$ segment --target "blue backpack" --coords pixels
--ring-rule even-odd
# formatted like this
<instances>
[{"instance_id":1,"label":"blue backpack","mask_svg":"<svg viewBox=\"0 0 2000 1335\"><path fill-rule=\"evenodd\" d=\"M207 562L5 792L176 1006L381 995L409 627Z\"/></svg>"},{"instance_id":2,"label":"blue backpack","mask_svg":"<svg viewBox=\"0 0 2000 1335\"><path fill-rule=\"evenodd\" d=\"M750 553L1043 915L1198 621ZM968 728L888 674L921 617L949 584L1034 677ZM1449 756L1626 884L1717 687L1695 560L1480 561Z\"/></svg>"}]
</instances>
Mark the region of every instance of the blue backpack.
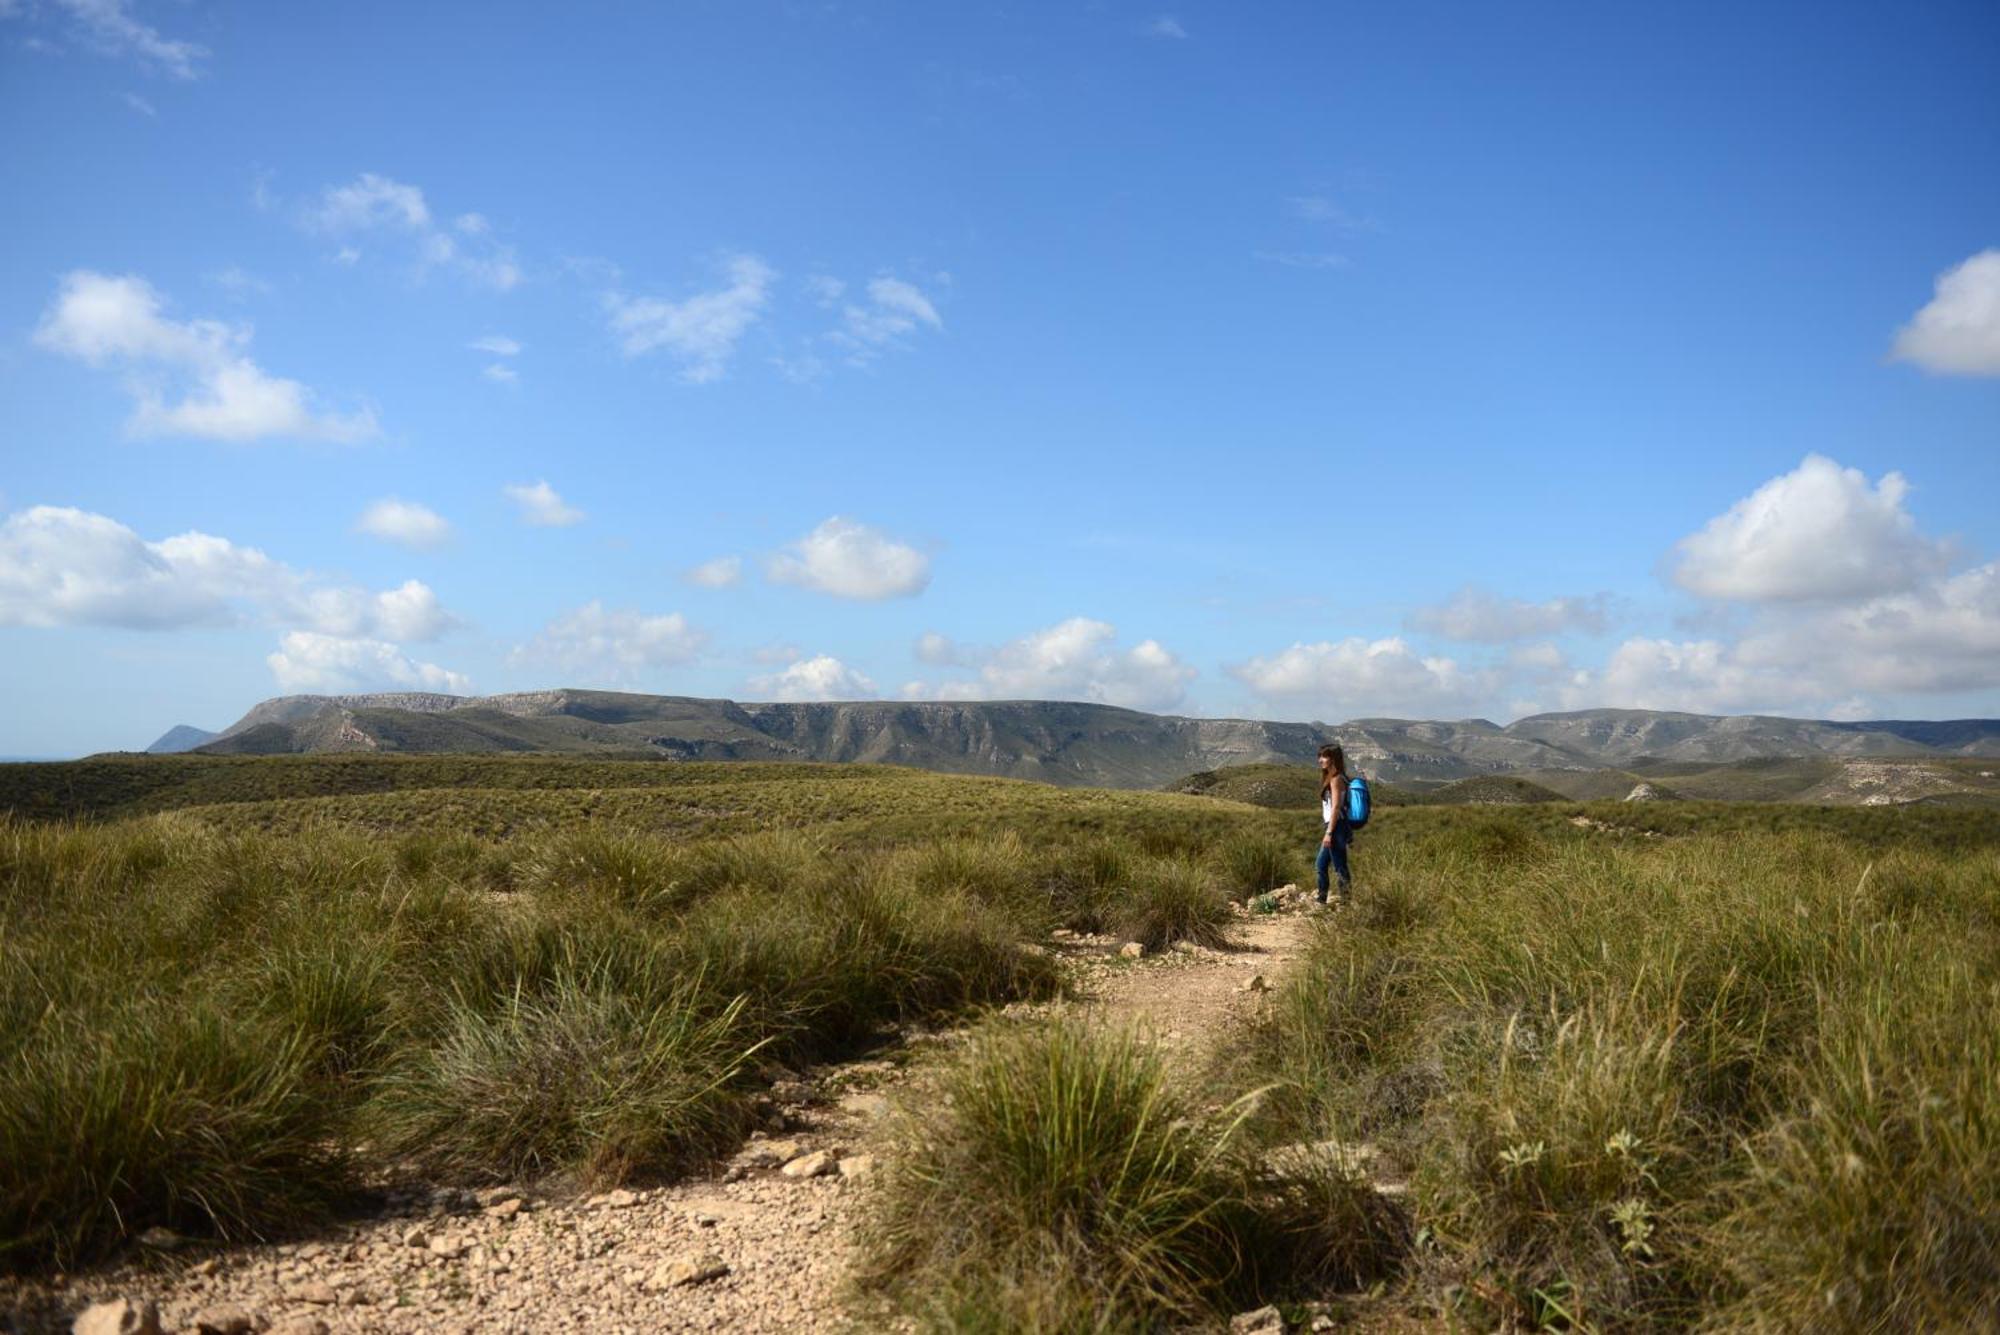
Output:
<instances>
[{"instance_id":1,"label":"blue backpack","mask_svg":"<svg viewBox=\"0 0 2000 1335\"><path fill-rule=\"evenodd\" d=\"M1346 816L1350 828L1359 829L1367 825L1372 809L1372 798L1368 782L1364 777L1354 776L1349 779L1346 797Z\"/></svg>"}]
</instances>

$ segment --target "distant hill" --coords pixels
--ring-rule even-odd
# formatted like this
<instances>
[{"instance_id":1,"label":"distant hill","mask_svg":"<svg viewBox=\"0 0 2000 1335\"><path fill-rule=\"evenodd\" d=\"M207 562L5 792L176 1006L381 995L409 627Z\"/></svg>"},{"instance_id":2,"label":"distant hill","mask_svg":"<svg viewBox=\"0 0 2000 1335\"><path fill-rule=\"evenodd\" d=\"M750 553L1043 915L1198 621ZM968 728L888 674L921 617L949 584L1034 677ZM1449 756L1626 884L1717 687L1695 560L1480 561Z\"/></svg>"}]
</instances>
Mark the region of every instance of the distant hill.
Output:
<instances>
[{"instance_id":1,"label":"distant hill","mask_svg":"<svg viewBox=\"0 0 2000 1335\"><path fill-rule=\"evenodd\" d=\"M216 738L218 733L188 725L175 725L145 749L147 754L176 754L190 751Z\"/></svg>"},{"instance_id":2,"label":"distant hill","mask_svg":"<svg viewBox=\"0 0 2000 1335\"><path fill-rule=\"evenodd\" d=\"M1841 758L1932 759L2000 756L2000 720L1858 723L1617 710L1538 715L1502 727L1486 720L1432 721L1367 718L1336 725L1158 715L1098 704L1050 701L770 703L558 689L478 698L428 693L281 697L263 702L197 750L209 754L528 752L673 760L800 760L887 763L948 772L1007 776L1074 786L1158 788L1202 772L1246 765L1307 766L1321 743L1339 741L1361 773L1416 792L1483 775L1514 775L1571 798L1571 782L1614 769L1616 782L1589 781L1594 795L1619 796L1641 781L1666 780L1689 796L1706 796L1676 774L1760 760L1778 765L1760 796L1787 796L1835 779Z\"/></svg>"}]
</instances>

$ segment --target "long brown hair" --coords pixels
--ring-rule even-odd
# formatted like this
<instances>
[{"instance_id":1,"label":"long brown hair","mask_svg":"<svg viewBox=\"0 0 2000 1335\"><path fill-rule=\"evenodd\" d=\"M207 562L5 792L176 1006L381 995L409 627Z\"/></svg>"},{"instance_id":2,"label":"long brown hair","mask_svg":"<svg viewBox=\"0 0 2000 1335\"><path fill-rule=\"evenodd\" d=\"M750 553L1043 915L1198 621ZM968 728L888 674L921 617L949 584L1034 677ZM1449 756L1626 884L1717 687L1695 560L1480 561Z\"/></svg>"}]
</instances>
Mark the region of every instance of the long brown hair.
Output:
<instances>
[{"instance_id":1,"label":"long brown hair","mask_svg":"<svg viewBox=\"0 0 2000 1335\"><path fill-rule=\"evenodd\" d=\"M1330 758L1332 762L1331 769L1324 774L1319 791L1321 796L1325 796L1332 787L1337 775L1343 782L1347 777L1343 747L1335 744L1330 744L1319 747L1318 758Z\"/></svg>"}]
</instances>

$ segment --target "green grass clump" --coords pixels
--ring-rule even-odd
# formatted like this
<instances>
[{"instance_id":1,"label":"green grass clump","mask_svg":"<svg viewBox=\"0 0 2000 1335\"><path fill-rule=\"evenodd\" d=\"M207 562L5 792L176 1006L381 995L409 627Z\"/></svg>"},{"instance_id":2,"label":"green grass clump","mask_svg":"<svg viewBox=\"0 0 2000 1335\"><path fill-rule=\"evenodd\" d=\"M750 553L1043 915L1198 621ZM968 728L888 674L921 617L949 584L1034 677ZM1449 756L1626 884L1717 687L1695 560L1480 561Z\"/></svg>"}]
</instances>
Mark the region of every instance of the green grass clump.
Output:
<instances>
[{"instance_id":1,"label":"green grass clump","mask_svg":"<svg viewBox=\"0 0 2000 1335\"><path fill-rule=\"evenodd\" d=\"M749 1112L744 1075L760 1043L751 1038L742 998L722 1004L706 994L698 977L650 1000L617 987L607 978L564 975L540 993L511 997L496 1009L453 1005L440 1040L385 1077L370 1117L385 1145L447 1178L508 1181L561 1169L576 1172L586 1185L620 1181L636 1172L656 1174L679 1171L734 1143L748 1126Z\"/></svg>"},{"instance_id":2,"label":"green grass clump","mask_svg":"<svg viewBox=\"0 0 2000 1335\"><path fill-rule=\"evenodd\" d=\"M1265 1173L1233 1110L1205 1117L1173 1084L1156 1049L1130 1034L1066 1022L990 1031L940 1076L942 1087L904 1115L899 1153L868 1226L865 1280L931 1329L1052 1331L1153 1329L1207 1317L1296 1281L1349 1284L1373 1280L1392 1268L1403 1243L1399 1222L1364 1183L1338 1171Z\"/></svg>"},{"instance_id":3,"label":"green grass clump","mask_svg":"<svg viewBox=\"0 0 2000 1335\"><path fill-rule=\"evenodd\" d=\"M1203 863L1179 858L1156 858L1141 866L1113 921L1127 939L1140 942L1148 952L1161 950L1182 940L1214 948L1225 943L1230 914L1226 898Z\"/></svg>"},{"instance_id":4,"label":"green grass clump","mask_svg":"<svg viewBox=\"0 0 2000 1335\"><path fill-rule=\"evenodd\" d=\"M139 1000L89 1016L44 1016L0 1063L0 1265L9 1268L46 1259L64 1267L92 1258L131 1234L159 1225L194 1234L240 1239L319 1218L348 1185L345 1161L329 1141L338 1119L311 1079L312 1056L302 1036L203 1004L187 1011Z\"/></svg>"},{"instance_id":5,"label":"green grass clump","mask_svg":"<svg viewBox=\"0 0 2000 1335\"><path fill-rule=\"evenodd\" d=\"M1500 813L1419 813L1375 849L1356 908L1325 932L1273 1001L1252 1074L1277 1082L1270 1116L1296 1135L1323 1125L1353 1125L1412 1171L1416 1220L1434 1246L1409 1305L1476 1325L1547 1322L1599 1328L1969 1328L1992 1322L2000 1253L1991 1165L2000 1162L2000 997L1990 983L2000 959L2000 862L1989 852L1879 847L1871 830L1739 829L1647 839L1548 825L1545 805Z\"/></svg>"},{"instance_id":6,"label":"green grass clump","mask_svg":"<svg viewBox=\"0 0 2000 1335\"><path fill-rule=\"evenodd\" d=\"M1296 848L1281 840L1267 836L1245 835L1229 840L1221 846L1217 859L1225 885L1234 898L1241 899L1266 892L1284 885L1298 883L1301 858Z\"/></svg>"}]
</instances>

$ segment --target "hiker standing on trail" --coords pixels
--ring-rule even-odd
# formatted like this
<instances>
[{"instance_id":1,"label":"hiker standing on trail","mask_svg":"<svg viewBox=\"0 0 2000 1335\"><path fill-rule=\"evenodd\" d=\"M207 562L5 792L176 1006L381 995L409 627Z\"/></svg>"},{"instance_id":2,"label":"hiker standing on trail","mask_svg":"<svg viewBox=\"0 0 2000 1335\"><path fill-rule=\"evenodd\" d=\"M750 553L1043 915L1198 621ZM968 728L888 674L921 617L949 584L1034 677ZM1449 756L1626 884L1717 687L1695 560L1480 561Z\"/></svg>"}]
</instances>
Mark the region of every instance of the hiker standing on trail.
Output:
<instances>
[{"instance_id":1,"label":"hiker standing on trail","mask_svg":"<svg viewBox=\"0 0 2000 1335\"><path fill-rule=\"evenodd\" d=\"M1322 813L1326 826L1316 864L1318 905L1325 906L1328 901L1330 865L1337 877L1337 906L1345 906L1351 882L1348 852L1353 833L1348 814L1349 779L1343 749L1337 745L1324 745L1318 751Z\"/></svg>"}]
</instances>

